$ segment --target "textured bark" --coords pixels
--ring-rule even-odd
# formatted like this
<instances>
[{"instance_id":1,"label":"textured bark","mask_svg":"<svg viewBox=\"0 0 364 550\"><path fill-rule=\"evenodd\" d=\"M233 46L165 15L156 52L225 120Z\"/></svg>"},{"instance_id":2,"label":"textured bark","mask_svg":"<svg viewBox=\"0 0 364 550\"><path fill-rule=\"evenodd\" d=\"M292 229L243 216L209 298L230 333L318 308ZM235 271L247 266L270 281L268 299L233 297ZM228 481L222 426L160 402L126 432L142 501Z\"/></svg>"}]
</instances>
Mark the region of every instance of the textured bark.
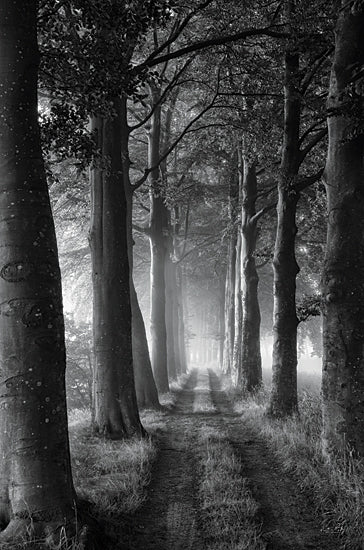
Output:
<instances>
[{"instance_id":1,"label":"textured bark","mask_svg":"<svg viewBox=\"0 0 364 550\"><path fill-rule=\"evenodd\" d=\"M159 392L164 393L169 391L169 387L167 363L167 337L165 313L166 304L165 293L165 264L167 251L166 246L166 237L168 233L168 213L161 194L159 162L160 158L161 108L158 104L159 98L159 89L153 86L152 91L154 111L151 121L151 128L149 133L148 162L150 168L152 168L150 175L150 227L149 232L151 256L151 283L150 287L151 299L150 327L151 337L151 361L156 384Z\"/></svg>"},{"instance_id":2,"label":"textured bark","mask_svg":"<svg viewBox=\"0 0 364 550\"><path fill-rule=\"evenodd\" d=\"M327 247L322 284L323 296L324 349L323 366L323 436L324 450L329 453L343 454L350 449L364 457L364 333L363 329L364 309L364 145L363 87L362 82L355 83L357 69L364 66L364 4L359 2L355 6L343 1L337 25L335 54L331 75L328 103L329 115L328 119L329 143L326 170L328 209L328 222Z\"/></svg>"},{"instance_id":3,"label":"textured bark","mask_svg":"<svg viewBox=\"0 0 364 550\"><path fill-rule=\"evenodd\" d=\"M287 51L285 57L285 87L284 128L280 179L278 185L277 228L273 262L274 282L273 367L272 389L270 404L270 413L275 416L284 416L292 414L297 411L297 327L298 323L296 313L296 279L299 269L295 258L296 212L299 195L294 186L299 167L299 137L301 102L301 97L298 89L299 79L299 55L294 51Z\"/></svg>"},{"instance_id":4,"label":"textured bark","mask_svg":"<svg viewBox=\"0 0 364 550\"><path fill-rule=\"evenodd\" d=\"M38 53L36 29L36 2L31 0L3 0L0 4L0 231L0 431L0 528L0 544L35 535L41 540L47 537L49 543L58 544L61 528L73 523L75 516L73 488L70 463L65 392L65 352L61 284L56 241L40 144L37 105L37 91Z\"/></svg>"},{"instance_id":5,"label":"textured bark","mask_svg":"<svg viewBox=\"0 0 364 550\"><path fill-rule=\"evenodd\" d=\"M177 327L178 333L178 347L180 355L180 363L181 375L187 372L186 344L185 339L185 323L184 319L185 311L185 304L183 288L183 275L181 267L178 265L176 268L177 298L178 308L179 313L177 321L179 322Z\"/></svg>"},{"instance_id":6,"label":"textured bark","mask_svg":"<svg viewBox=\"0 0 364 550\"><path fill-rule=\"evenodd\" d=\"M172 271L172 284L174 299L174 306L172 310L173 341L175 362L176 370L178 376L182 374L181 354L180 343L180 325L181 305L179 299L179 293L177 275L177 265L173 262L171 263Z\"/></svg>"},{"instance_id":7,"label":"textured bark","mask_svg":"<svg viewBox=\"0 0 364 550\"><path fill-rule=\"evenodd\" d=\"M127 240L129 264L130 276L130 289L132 320L132 346L135 386L138 408L151 408L160 409L161 407L155 382L152 370L144 321L135 289L133 278L133 246L134 244L132 230L133 192L129 177L129 167L126 160L129 159L128 142L128 130L126 110L121 112L121 126L123 134L127 137L123 140L122 147L122 155L124 159L124 169L123 176L127 205Z\"/></svg>"},{"instance_id":8,"label":"textured bark","mask_svg":"<svg viewBox=\"0 0 364 550\"><path fill-rule=\"evenodd\" d=\"M90 241L92 263L93 297L94 371L94 428L95 432L111 438L121 438L144 432L140 422L136 398L133 368L130 291L127 237L127 207L122 175L129 159L123 159L121 153L123 140L127 139L121 132L121 116L126 107L126 100L113 99L116 116L110 119L93 118L92 125L97 132L100 148L105 158L110 158L110 165L106 171L95 167L91 172L91 218Z\"/></svg>"},{"instance_id":9,"label":"textured bark","mask_svg":"<svg viewBox=\"0 0 364 550\"><path fill-rule=\"evenodd\" d=\"M171 262L171 268L173 299L172 319L173 333L173 340L175 363L177 375L182 375L181 355L180 342L180 337L179 333L180 329L180 317L182 314L181 303L179 299L179 294L177 274L177 265L173 262Z\"/></svg>"},{"instance_id":10,"label":"textured bark","mask_svg":"<svg viewBox=\"0 0 364 550\"><path fill-rule=\"evenodd\" d=\"M221 370L223 367L224 341L225 341L225 290L226 272L220 277L219 294L219 315L218 319L219 331L219 337L217 355L218 365Z\"/></svg>"},{"instance_id":11,"label":"textured bark","mask_svg":"<svg viewBox=\"0 0 364 550\"><path fill-rule=\"evenodd\" d=\"M242 330L242 320L241 279L241 250L242 242L241 227L237 231L235 258L234 279L235 283L234 292L234 341L232 359L232 376L234 384L237 384L239 370L241 362ZM241 146L239 145L237 152L238 180L238 210L241 202L244 171ZM237 220L239 228L240 222L240 214Z\"/></svg>"},{"instance_id":12,"label":"textured bark","mask_svg":"<svg viewBox=\"0 0 364 550\"><path fill-rule=\"evenodd\" d=\"M161 408L151 366L145 328L143 317L139 306L138 299L132 279L130 283L132 318L132 340L133 354L134 372L137 401L139 408Z\"/></svg>"},{"instance_id":13,"label":"textured bark","mask_svg":"<svg viewBox=\"0 0 364 550\"><path fill-rule=\"evenodd\" d=\"M258 286L259 280L254 256L256 247L257 235L257 220L254 216L257 191L257 183L255 165L244 158L244 174L242 188L241 253L242 299L242 340L241 361L238 373L238 386L242 389L250 391L260 386L262 382L262 374L260 344L260 310L258 298Z\"/></svg>"},{"instance_id":14,"label":"textured bark","mask_svg":"<svg viewBox=\"0 0 364 550\"><path fill-rule=\"evenodd\" d=\"M166 306L165 313L167 344L167 354L168 376L170 381L177 379L177 375L179 374L177 364L178 357L176 356L175 337L175 316L177 312L177 303L174 267L171 259L172 245L170 237L169 242L168 253L166 254L165 267L165 286Z\"/></svg>"},{"instance_id":15,"label":"textured bark","mask_svg":"<svg viewBox=\"0 0 364 550\"><path fill-rule=\"evenodd\" d=\"M237 166L237 160L234 154L231 171L231 175L229 187L229 201L228 212L231 229L228 246L227 259L227 267L225 287L225 332L222 369L225 374L231 375L232 366L234 343L234 331L235 301L235 272L236 254L237 236L238 232L237 221L238 204L239 186L239 182Z\"/></svg>"},{"instance_id":16,"label":"textured bark","mask_svg":"<svg viewBox=\"0 0 364 550\"><path fill-rule=\"evenodd\" d=\"M179 374L183 374L187 372L186 346L185 341L184 305L183 286L183 280L182 269L178 260L177 262L173 264L174 271L173 275L176 292L176 309L174 312L173 320L174 332L175 356L178 358L177 363L177 369ZM180 258L181 249L180 234L180 207L176 204L173 209L174 213L173 234L173 254L176 259ZM183 237L184 242L187 237L188 223L186 223L184 238ZM186 214L187 219L188 221L188 214Z\"/></svg>"},{"instance_id":17,"label":"textured bark","mask_svg":"<svg viewBox=\"0 0 364 550\"><path fill-rule=\"evenodd\" d=\"M241 287L241 275L240 271L241 259L241 234L239 230L237 238L236 251L235 274L234 303L235 303L234 314L234 341L232 363L232 375L234 383L237 383L239 369L241 361L241 351L242 317Z\"/></svg>"}]
</instances>

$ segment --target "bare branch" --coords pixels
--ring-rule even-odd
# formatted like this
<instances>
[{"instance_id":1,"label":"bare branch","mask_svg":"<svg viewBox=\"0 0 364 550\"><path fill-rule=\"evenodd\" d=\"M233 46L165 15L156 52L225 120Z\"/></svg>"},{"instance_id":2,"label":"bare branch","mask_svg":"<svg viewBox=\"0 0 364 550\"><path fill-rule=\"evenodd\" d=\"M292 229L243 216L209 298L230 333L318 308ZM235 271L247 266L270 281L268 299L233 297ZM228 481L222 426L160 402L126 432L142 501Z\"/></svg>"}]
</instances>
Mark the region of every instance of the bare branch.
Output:
<instances>
[{"instance_id":1,"label":"bare branch","mask_svg":"<svg viewBox=\"0 0 364 550\"><path fill-rule=\"evenodd\" d=\"M299 140L300 145L301 145L308 135L314 131L318 131L315 129L322 124L322 122L326 121L327 117L327 113L324 114L324 115L310 125L304 132L301 136Z\"/></svg>"},{"instance_id":2,"label":"bare branch","mask_svg":"<svg viewBox=\"0 0 364 550\"><path fill-rule=\"evenodd\" d=\"M217 96L217 92L216 92L210 104L205 108L190 122L167 150L163 154L160 158L157 165L146 169L145 168L143 176L132 186L133 191L139 188L147 179L150 173L158 167L169 155L183 138L189 130L206 112L212 108Z\"/></svg>"},{"instance_id":3,"label":"bare branch","mask_svg":"<svg viewBox=\"0 0 364 550\"><path fill-rule=\"evenodd\" d=\"M324 173L324 167L317 172L316 173L309 176L301 176L298 180L296 184L294 185L294 189L300 192L320 180Z\"/></svg>"},{"instance_id":4,"label":"bare branch","mask_svg":"<svg viewBox=\"0 0 364 550\"><path fill-rule=\"evenodd\" d=\"M178 70L173 78L163 91L158 100L153 106L145 118L140 118L138 123L130 127L131 132L136 130L145 125L147 121L151 118L154 113L156 108L161 104L162 104L168 94L179 84L178 80L179 78L192 62L196 56L191 56L184 64L180 70Z\"/></svg>"},{"instance_id":5,"label":"bare branch","mask_svg":"<svg viewBox=\"0 0 364 550\"><path fill-rule=\"evenodd\" d=\"M276 207L276 202L270 204L258 211L255 215L250 218L249 223L251 225L256 224L261 217L262 217L268 212L272 210Z\"/></svg>"},{"instance_id":6,"label":"bare branch","mask_svg":"<svg viewBox=\"0 0 364 550\"><path fill-rule=\"evenodd\" d=\"M306 92L315 75L319 69L327 59L330 54L334 51L334 46L331 46L324 51L325 52L320 52L310 66L310 69L302 80L300 90L303 96Z\"/></svg>"},{"instance_id":7,"label":"bare branch","mask_svg":"<svg viewBox=\"0 0 364 550\"><path fill-rule=\"evenodd\" d=\"M153 63L153 60L164 50L170 47L177 39L179 37L190 21L196 14L206 8L214 0L207 0L199 5L193 10L188 14L181 24L176 23L172 29L170 36L167 40L152 52L144 62L140 65L135 68L140 68L142 64L144 68L158 64L160 63Z\"/></svg>"},{"instance_id":8,"label":"bare branch","mask_svg":"<svg viewBox=\"0 0 364 550\"><path fill-rule=\"evenodd\" d=\"M326 136L328 130L327 127L326 127L316 132L316 134L300 152L300 164L301 164L309 152Z\"/></svg>"},{"instance_id":9,"label":"bare branch","mask_svg":"<svg viewBox=\"0 0 364 550\"><path fill-rule=\"evenodd\" d=\"M169 60L178 58L190 53L199 51L214 46L222 45L247 38L253 36L268 36L278 38L286 38L290 36L288 33L275 30L270 27L265 27L261 28L253 28L245 29L235 34L216 37L209 39L203 40L181 48L168 54L149 60L148 59L136 66L132 70L132 74L137 74L143 71L144 69L152 67L165 62Z\"/></svg>"}]
</instances>

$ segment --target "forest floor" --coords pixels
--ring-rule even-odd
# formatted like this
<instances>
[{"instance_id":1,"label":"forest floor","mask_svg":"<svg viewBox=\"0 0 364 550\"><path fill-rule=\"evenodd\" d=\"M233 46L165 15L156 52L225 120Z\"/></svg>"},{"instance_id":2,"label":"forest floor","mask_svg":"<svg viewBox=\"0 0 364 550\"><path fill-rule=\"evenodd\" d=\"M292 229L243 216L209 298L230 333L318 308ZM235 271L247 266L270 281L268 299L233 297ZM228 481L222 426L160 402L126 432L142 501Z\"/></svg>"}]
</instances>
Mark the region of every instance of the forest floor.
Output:
<instances>
[{"instance_id":1,"label":"forest floor","mask_svg":"<svg viewBox=\"0 0 364 550\"><path fill-rule=\"evenodd\" d=\"M165 425L159 432L159 453L152 469L150 482L145 503L127 519L123 531L122 548L126 550L224 550L232 549L301 550L305 549L334 550L340 546L331 533L321 530L321 522L313 504L301 490L297 481L284 470L267 445L255 430L244 424L241 415L235 412L228 395L222 388L222 382L213 370L195 371L190 373L182 389L177 393L175 405L165 417ZM222 451L228 446L231 450L233 462L239 465L238 471L244 486L256 504L251 519L255 526L255 544L239 539L239 534L245 531L243 514L238 508L228 508L233 517L227 519L218 510L226 505L224 494L220 503L215 501L215 511L211 513L214 503L206 499L206 484L209 473L208 465L213 456L205 453L209 443L206 433L224 435ZM234 539L229 542L228 522L233 525ZM218 492L218 486L214 485L213 493ZM239 532L239 521L243 525ZM234 484L241 482L235 478Z\"/></svg>"}]
</instances>

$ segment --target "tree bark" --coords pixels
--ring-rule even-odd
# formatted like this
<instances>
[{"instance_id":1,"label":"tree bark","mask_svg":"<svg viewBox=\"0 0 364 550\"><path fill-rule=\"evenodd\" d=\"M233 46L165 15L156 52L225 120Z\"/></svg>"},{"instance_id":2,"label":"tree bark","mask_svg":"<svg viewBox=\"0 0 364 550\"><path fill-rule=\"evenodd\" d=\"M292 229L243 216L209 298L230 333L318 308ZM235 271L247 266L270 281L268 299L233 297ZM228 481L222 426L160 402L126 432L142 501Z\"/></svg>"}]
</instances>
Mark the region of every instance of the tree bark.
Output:
<instances>
[{"instance_id":1,"label":"tree bark","mask_svg":"<svg viewBox=\"0 0 364 550\"><path fill-rule=\"evenodd\" d=\"M41 540L47 538L50 544L59 544L60 532L64 527L70 533L67 524L74 526L75 500L70 464L65 391L65 351L61 283L55 234L40 144L37 104L38 51L36 26L37 4L35 0L3 0L0 5L0 98L1 102L0 135L0 381L1 388L0 407L0 528L0 545L33 535Z\"/></svg>"},{"instance_id":2,"label":"tree bark","mask_svg":"<svg viewBox=\"0 0 364 550\"><path fill-rule=\"evenodd\" d=\"M186 348L185 339L184 307L183 288L183 278L182 269L180 265L180 209L176 203L173 210L174 211L173 236L173 254L175 258L179 260L175 263L173 263L174 273L174 280L176 296L176 310L173 317L174 327L175 356L178 358L177 365L179 374L183 374L187 372ZM188 228L188 224L186 224L184 237L183 240L187 237L186 233ZM186 214L187 218L188 221L188 214Z\"/></svg>"},{"instance_id":3,"label":"tree bark","mask_svg":"<svg viewBox=\"0 0 364 550\"><path fill-rule=\"evenodd\" d=\"M235 258L234 277L235 284L234 291L234 341L232 357L232 378L235 385L237 384L239 371L241 362L242 328L242 320L241 279L241 250L242 242L241 227L239 227L241 221L240 214L237 217L237 232ZM243 170L244 169L242 155L241 144L238 145L237 152L238 180L238 195L237 203L239 212L242 195L242 189L244 173Z\"/></svg>"},{"instance_id":4,"label":"tree bark","mask_svg":"<svg viewBox=\"0 0 364 550\"><path fill-rule=\"evenodd\" d=\"M158 394L153 375L150 361L149 352L144 322L133 281L131 278L131 288L132 330L132 342L133 352L134 372L137 401L139 409L144 408L150 408L161 409L159 401Z\"/></svg>"},{"instance_id":5,"label":"tree bark","mask_svg":"<svg viewBox=\"0 0 364 550\"><path fill-rule=\"evenodd\" d=\"M151 362L156 383L159 393L169 392L169 387L167 363L167 337L165 313L166 307L165 286L166 237L168 233L168 213L161 192L159 163L160 159L161 111L159 100L159 89L151 86L154 109L149 136L148 159L151 170L150 175L150 226L149 232L151 255L151 311L150 315L151 349Z\"/></svg>"},{"instance_id":6,"label":"tree bark","mask_svg":"<svg viewBox=\"0 0 364 550\"><path fill-rule=\"evenodd\" d=\"M133 362L136 396L139 409L144 408L150 408L161 409L158 394L152 370L144 321L140 307L133 279L133 248L134 244L133 237L132 221L133 207L133 189L130 181L129 172L129 146L128 148L129 129L127 121L127 112L126 107L121 110L121 128L123 139L121 145L123 161L123 178L127 207L127 240L129 264L130 276L130 287L132 322L132 344Z\"/></svg>"},{"instance_id":7,"label":"tree bark","mask_svg":"<svg viewBox=\"0 0 364 550\"><path fill-rule=\"evenodd\" d=\"M177 267L176 263L172 261L171 266L172 286L174 299L173 302L174 306L172 312L173 340L176 371L179 377L182 373L181 351L180 346L180 317L182 313L180 300L179 299L179 292L177 274Z\"/></svg>"},{"instance_id":8,"label":"tree bark","mask_svg":"<svg viewBox=\"0 0 364 550\"><path fill-rule=\"evenodd\" d=\"M324 348L323 365L323 446L325 452L344 455L347 450L364 456L364 333L363 329L364 309L364 189L363 78L358 80L358 72L364 65L364 3L343 2L337 24L335 54L332 68L328 101L328 118L329 144L326 169L326 185L328 204L328 222L327 245L322 282L323 300L323 344Z\"/></svg>"},{"instance_id":9,"label":"tree bark","mask_svg":"<svg viewBox=\"0 0 364 550\"><path fill-rule=\"evenodd\" d=\"M241 275L240 271L241 259L241 233L239 230L237 237L236 251L235 274L234 303L235 303L234 314L234 342L232 362L232 375L235 386L237 384L238 376L241 360L241 351L242 317L241 285Z\"/></svg>"},{"instance_id":10,"label":"tree bark","mask_svg":"<svg viewBox=\"0 0 364 550\"><path fill-rule=\"evenodd\" d=\"M218 366L221 371L223 368L223 356L224 352L225 332L225 289L226 275L226 271L219 277L219 309L218 326L219 330L218 337L217 360Z\"/></svg>"},{"instance_id":11,"label":"tree bark","mask_svg":"<svg viewBox=\"0 0 364 550\"><path fill-rule=\"evenodd\" d=\"M165 317L166 325L167 347L168 381L176 380L179 373L177 369L177 361L175 341L175 324L176 326L175 316L177 312L176 293L176 287L174 277L174 268L171 257L172 253L172 241L171 236L168 237L169 245L165 260L165 293L166 302Z\"/></svg>"},{"instance_id":12,"label":"tree bark","mask_svg":"<svg viewBox=\"0 0 364 550\"><path fill-rule=\"evenodd\" d=\"M183 282L184 282L182 269L179 264L176 269L177 294L178 310L179 311L178 318L178 344L180 355L180 360L181 374L187 373L186 343L185 338L185 323L184 319L185 313L185 304L183 287L184 288Z\"/></svg>"},{"instance_id":13,"label":"tree bark","mask_svg":"<svg viewBox=\"0 0 364 550\"><path fill-rule=\"evenodd\" d=\"M285 55L285 85L284 126L282 156L280 170L280 179L278 184L277 229L273 262L274 284L273 367L272 389L270 403L270 413L275 416L286 416L295 413L297 409L297 331L298 322L296 314L296 277L299 271L295 256L296 218L296 212L299 194L294 186L299 167L299 138L301 103L301 96L298 88L299 80L299 54L295 51L288 50Z\"/></svg>"},{"instance_id":14,"label":"tree bark","mask_svg":"<svg viewBox=\"0 0 364 550\"><path fill-rule=\"evenodd\" d=\"M144 433L140 421L136 398L133 368L131 315L129 269L127 238L127 207L123 181L124 163L129 160L121 158L121 145L124 138L121 132L121 112L126 108L125 99L113 98L115 117L109 119L93 117L92 122L93 130L97 130L98 142L104 159L110 159L110 166L105 170L95 167L91 170L91 218L90 241L92 264L93 294L94 374L94 429L96 433L111 438L121 438Z\"/></svg>"},{"instance_id":15,"label":"tree bark","mask_svg":"<svg viewBox=\"0 0 364 550\"><path fill-rule=\"evenodd\" d=\"M244 174L242 188L241 255L242 295L242 341L241 360L237 383L240 389L251 391L259 387L262 382L262 373L260 343L260 310L258 298L258 286L259 280L254 256L256 247L257 235L257 220L255 216L255 205L257 193L257 183L255 165L244 158Z\"/></svg>"},{"instance_id":16,"label":"tree bark","mask_svg":"<svg viewBox=\"0 0 364 550\"><path fill-rule=\"evenodd\" d=\"M236 269L235 271L237 238L238 232L237 219L239 191L239 180L237 166L237 159L235 154L233 157L229 187L229 197L228 210L230 229L230 233L228 245L226 281L225 286L225 332L223 358L223 364L222 369L225 374L230 375L232 370L232 366L234 345L234 331L235 301L235 279Z\"/></svg>"}]
</instances>

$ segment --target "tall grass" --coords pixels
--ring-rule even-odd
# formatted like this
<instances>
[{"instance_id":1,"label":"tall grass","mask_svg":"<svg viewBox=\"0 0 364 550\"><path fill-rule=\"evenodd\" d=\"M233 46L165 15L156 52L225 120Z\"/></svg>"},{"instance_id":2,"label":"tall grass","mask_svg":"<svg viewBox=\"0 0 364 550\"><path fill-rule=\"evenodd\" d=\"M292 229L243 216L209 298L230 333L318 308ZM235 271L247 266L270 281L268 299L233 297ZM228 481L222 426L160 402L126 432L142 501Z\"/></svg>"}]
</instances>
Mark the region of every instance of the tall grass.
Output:
<instances>
[{"instance_id":1,"label":"tall grass","mask_svg":"<svg viewBox=\"0 0 364 550\"><path fill-rule=\"evenodd\" d=\"M89 427L90 417L82 411L70 414L70 443L74 482L77 494L82 498L93 503L98 515L110 517L133 513L145 501L145 489L150 480L151 465L155 458L157 450L153 437L135 438L119 441L105 440L92 434ZM142 421L151 435L164 425L164 413L148 410L142 415Z\"/></svg>"},{"instance_id":2,"label":"tall grass","mask_svg":"<svg viewBox=\"0 0 364 550\"><path fill-rule=\"evenodd\" d=\"M154 436L156 432L162 428L165 422L165 413L159 411L147 410L141 413L142 422L151 436L144 438L135 438L119 441L112 441L103 439L92 434L90 427L90 413L82 411L71 411L69 418L71 457L74 481L76 492L79 498L88 502L91 507L91 514L104 529L115 543L105 542L105 548L118 548L118 543L122 538L123 522L125 517L135 512L144 503L146 496L146 488L149 483L152 465L157 453L157 448Z\"/></svg>"},{"instance_id":3,"label":"tall grass","mask_svg":"<svg viewBox=\"0 0 364 550\"><path fill-rule=\"evenodd\" d=\"M258 506L253 498L242 472L241 464L230 445L227 437L219 428L200 428L201 454L201 479L199 491L201 506L201 524L207 550L263 550L266 546L261 538L259 525L257 521Z\"/></svg>"},{"instance_id":4,"label":"tall grass","mask_svg":"<svg viewBox=\"0 0 364 550\"><path fill-rule=\"evenodd\" d=\"M253 396L237 401L234 408L242 414L244 422L256 431L273 449L278 459L286 470L293 473L302 489L309 495L322 517L323 528L332 530L340 536L343 550L364 550L364 463L350 456L344 460L334 459L328 460L324 458L321 448L322 417L321 412L321 397L304 390L300 392L299 407L300 414L285 420L275 420L266 415L269 396L267 390L262 390Z\"/></svg>"}]
</instances>

